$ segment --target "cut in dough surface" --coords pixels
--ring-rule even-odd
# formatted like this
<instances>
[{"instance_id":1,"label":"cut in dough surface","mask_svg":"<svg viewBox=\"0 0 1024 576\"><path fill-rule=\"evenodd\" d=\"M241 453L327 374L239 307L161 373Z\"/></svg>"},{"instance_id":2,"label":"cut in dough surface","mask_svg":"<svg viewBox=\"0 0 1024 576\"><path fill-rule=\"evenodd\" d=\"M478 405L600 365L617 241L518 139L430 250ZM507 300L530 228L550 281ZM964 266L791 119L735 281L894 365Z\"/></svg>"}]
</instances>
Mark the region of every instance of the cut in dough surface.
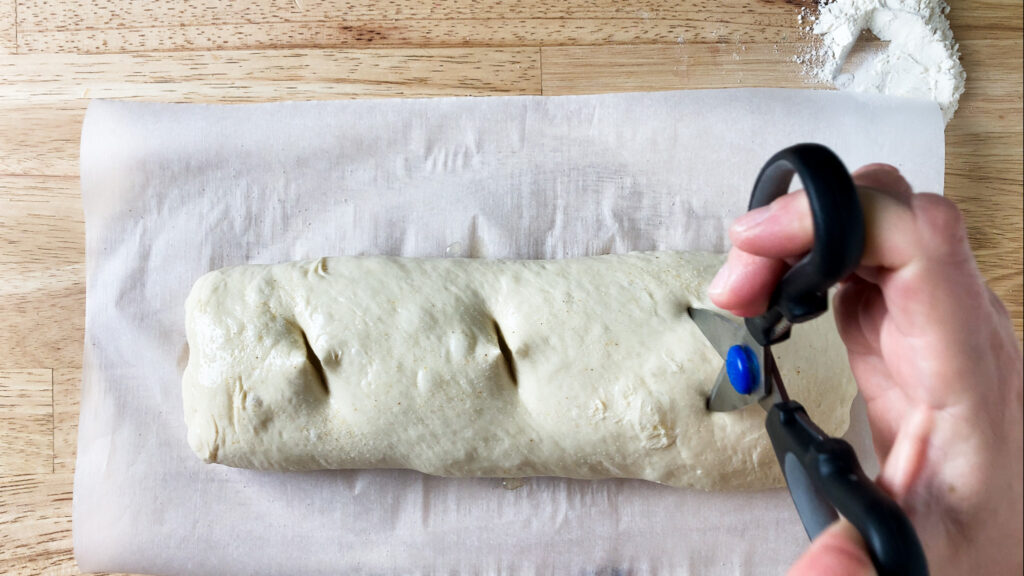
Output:
<instances>
[{"instance_id":1,"label":"cut in dough surface","mask_svg":"<svg viewBox=\"0 0 1024 576\"><path fill-rule=\"evenodd\" d=\"M723 260L718 254L655 252L545 261L347 257L273 265L240 266L211 272L197 280L186 303L189 358L182 383L189 444L202 459L235 467L290 470L361 468L408 468L435 475L514 477L544 475L583 478L625 477L705 489L753 489L782 485L782 478L764 430L764 411L756 404L734 413L708 413L704 404L722 362L687 314L688 306L710 307L704 288ZM829 434L845 432L855 387L830 313L794 329L791 341L774 349L790 393Z\"/></svg>"}]
</instances>

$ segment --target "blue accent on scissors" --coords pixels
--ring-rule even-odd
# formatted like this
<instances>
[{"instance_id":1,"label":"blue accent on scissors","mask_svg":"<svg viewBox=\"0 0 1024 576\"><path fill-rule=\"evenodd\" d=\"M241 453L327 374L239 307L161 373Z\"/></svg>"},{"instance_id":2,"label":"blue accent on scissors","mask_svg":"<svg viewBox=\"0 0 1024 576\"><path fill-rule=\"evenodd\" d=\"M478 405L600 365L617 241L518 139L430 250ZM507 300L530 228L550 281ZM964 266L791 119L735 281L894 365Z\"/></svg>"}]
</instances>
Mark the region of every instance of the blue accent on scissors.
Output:
<instances>
[{"instance_id":1,"label":"blue accent on scissors","mask_svg":"<svg viewBox=\"0 0 1024 576\"><path fill-rule=\"evenodd\" d=\"M750 347L740 344L729 348L725 364L729 381L736 392L742 395L749 395L759 387L760 369L755 352Z\"/></svg>"}]
</instances>

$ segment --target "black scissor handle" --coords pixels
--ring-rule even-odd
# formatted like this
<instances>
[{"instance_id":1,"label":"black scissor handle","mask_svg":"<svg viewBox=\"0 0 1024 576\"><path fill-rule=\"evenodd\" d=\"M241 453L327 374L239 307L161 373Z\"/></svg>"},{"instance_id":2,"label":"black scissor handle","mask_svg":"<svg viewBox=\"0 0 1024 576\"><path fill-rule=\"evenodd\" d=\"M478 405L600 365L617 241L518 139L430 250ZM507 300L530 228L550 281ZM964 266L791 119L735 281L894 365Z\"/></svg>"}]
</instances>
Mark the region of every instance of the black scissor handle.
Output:
<instances>
[{"instance_id":1,"label":"black scissor handle","mask_svg":"<svg viewBox=\"0 0 1024 576\"><path fill-rule=\"evenodd\" d=\"M846 441L828 436L812 422L803 407L795 400L776 403L767 414L766 427L798 512L809 537L813 539L841 514L855 526L863 538L879 576L928 576L926 557L912 524L898 505L875 485L864 473L853 449Z\"/></svg>"},{"instance_id":2,"label":"black scissor handle","mask_svg":"<svg viewBox=\"0 0 1024 576\"><path fill-rule=\"evenodd\" d=\"M820 144L806 143L786 148L769 159L758 176L749 203L749 210L764 206L788 192L794 174L799 176L809 199L814 228L814 245L810 252L789 270L780 281L772 294L766 314L746 320L747 328L758 343L764 347L788 339L790 325L812 319L827 310L829 289L856 269L863 252L865 238L864 219L856 189L851 177L841 160L828 148Z\"/></svg>"}]
</instances>

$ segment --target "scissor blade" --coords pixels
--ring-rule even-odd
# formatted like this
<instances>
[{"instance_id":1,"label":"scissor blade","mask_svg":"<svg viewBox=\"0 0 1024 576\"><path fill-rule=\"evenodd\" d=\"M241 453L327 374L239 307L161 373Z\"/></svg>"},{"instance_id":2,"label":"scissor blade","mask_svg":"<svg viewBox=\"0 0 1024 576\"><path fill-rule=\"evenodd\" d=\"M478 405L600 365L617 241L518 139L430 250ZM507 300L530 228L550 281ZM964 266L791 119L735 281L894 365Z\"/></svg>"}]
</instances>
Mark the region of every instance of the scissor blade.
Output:
<instances>
[{"instance_id":1,"label":"scissor blade","mask_svg":"<svg viewBox=\"0 0 1024 576\"><path fill-rule=\"evenodd\" d=\"M759 391L746 395L738 394L729 381L724 367L719 373L715 385L707 402L707 406L710 411L717 412L727 412L737 410L743 408L760 400L761 396Z\"/></svg>"},{"instance_id":2,"label":"scissor blade","mask_svg":"<svg viewBox=\"0 0 1024 576\"><path fill-rule=\"evenodd\" d=\"M745 325L735 322L720 314L710 310L693 308L689 308L688 313L705 337L720 356L725 359L731 346L742 343L749 338Z\"/></svg>"},{"instance_id":3,"label":"scissor blade","mask_svg":"<svg viewBox=\"0 0 1024 576\"><path fill-rule=\"evenodd\" d=\"M732 346L741 344L750 347L755 353L759 366L759 386L750 394L744 395L737 392L731 384L724 367L720 370L707 404L709 410L723 412L737 410L756 402L765 395L764 381L764 357L763 350L751 337L745 325L734 321L725 316L709 310L689 308L689 315L714 348L723 359L728 356L728 351Z\"/></svg>"}]
</instances>

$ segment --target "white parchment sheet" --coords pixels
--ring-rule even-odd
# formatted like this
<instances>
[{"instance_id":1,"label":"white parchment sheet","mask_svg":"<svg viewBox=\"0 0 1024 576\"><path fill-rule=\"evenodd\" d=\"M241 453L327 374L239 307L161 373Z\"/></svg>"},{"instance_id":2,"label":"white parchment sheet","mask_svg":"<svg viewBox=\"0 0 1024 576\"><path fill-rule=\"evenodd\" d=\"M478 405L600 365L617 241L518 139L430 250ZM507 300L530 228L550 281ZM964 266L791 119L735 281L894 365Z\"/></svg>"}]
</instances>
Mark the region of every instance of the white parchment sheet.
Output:
<instances>
[{"instance_id":1,"label":"white parchment sheet","mask_svg":"<svg viewBox=\"0 0 1024 576\"><path fill-rule=\"evenodd\" d=\"M727 249L726 223L744 211L756 173L772 152L800 141L817 141L834 148L851 168L874 160L894 163L921 190L942 191L944 156L943 121L935 104L848 93L754 89L589 96L379 100L222 106L93 102L82 134L81 169L87 240L87 317L73 524L76 557L82 569L175 575L392 574L429 573L778 575L807 542L786 492L702 493L635 481L529 480L518 490L505 490L498 479L442 479L407 471L256 472L203 464L186 444L179 379L186 357L183 302L196 277L222 266L350 254L385 254L421 257L555 258L650 249Z\"/></svg>"}]
</instances>

